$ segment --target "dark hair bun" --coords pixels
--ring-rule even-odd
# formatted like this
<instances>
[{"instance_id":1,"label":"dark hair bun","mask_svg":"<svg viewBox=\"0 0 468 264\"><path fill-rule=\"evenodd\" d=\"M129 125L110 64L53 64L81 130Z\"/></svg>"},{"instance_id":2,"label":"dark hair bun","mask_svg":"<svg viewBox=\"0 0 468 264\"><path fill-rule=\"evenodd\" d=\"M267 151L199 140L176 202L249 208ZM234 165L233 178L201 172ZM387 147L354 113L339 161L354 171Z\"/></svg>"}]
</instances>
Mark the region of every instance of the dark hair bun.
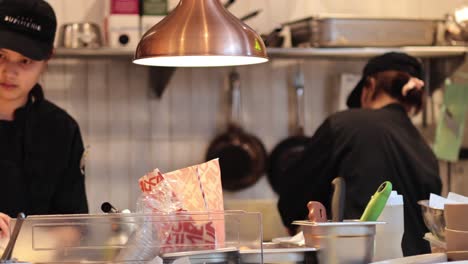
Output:
<instances>
[{"instance_id":1,"label":"dark hair bun","mask_svg":"<svg viewBox=\"0 0 468 264\"><path fill-rule=\"evenodd\" d=\"M423 103L423 99L424 91L421 89L413 89L409 90L404 98L404 102L409 105L414 107L418 112L422 107Z\"/></svg>"},{"instance_id":2,"label":"dark hair bun","mask_svg":"<svg viewBox=\"0 0 468 264\"><path fill-rule=\"evenodd\" d=\"M402 89L408 82L412 76L406 73L402 72L398 72L392 81L391 91L391 95L406 105L416 109L417 113L421 109L423 102L423 95L424 91L421 89L417 89L415 88L410 90L403 96Z\"/></svg>"},{"instance_id":3,"label":"dark hair bun","mask_svg":"<svg viewBox=\"0 0 468 264\"><path fill-rule=\"evenodd\" d=\"M391 95L398 98L402 95L402 89L406 83L410 80L411 76L409 74L401 72L398 72L394 77L391 82L391 88L390 86L391 91Z\"/></svg>"},{"instance_id":4,"label":"dark hair bun","mask_svg":"<svg viewBox=\"0 0 468 264\"><path fill-rule=\"evenodd\" d=\"M383 91L392 97L396 99L401 103L410 108L412 108L418 112L420 111L423 104L423 100L424 90L415 88L408 91L405 96L404 96L402 91L404 87L413 76L412 76L405 72L393 71L388 71L375 74L373 78L376 78L377 82L376 86L379 91Z\"/></svg>"}]
</instances>

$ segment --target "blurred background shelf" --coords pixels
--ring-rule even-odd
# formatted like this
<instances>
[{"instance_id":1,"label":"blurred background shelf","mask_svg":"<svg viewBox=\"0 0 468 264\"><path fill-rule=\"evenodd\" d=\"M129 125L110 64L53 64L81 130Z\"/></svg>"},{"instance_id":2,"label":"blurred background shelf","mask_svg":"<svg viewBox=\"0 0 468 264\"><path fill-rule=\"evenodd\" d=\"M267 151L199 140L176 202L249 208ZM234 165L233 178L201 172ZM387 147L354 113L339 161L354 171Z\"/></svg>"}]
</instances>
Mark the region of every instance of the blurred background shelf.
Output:
<instances>
[{"instance_id":1,"label":"blurred background shelf","mask_svg":"<svg viewBox=\"0 0 468 264\"><path fill-rule=\"evenodd\" d=\"M268 48L268 53L271 59L341 59L345 58L354 59L363 59L372 57L376 55L392 51L404 52L417 57L424 58L462 57L466 55L467 48L462 46L417 46L413 47L378 48L371 47L357 48ZM83 58L92 59L121 58L132 58L134 54L134 48L109 48L87 49L80 48L76 49L60 48L56 48L55 58L74 58L79 59Z\"/></svg>"},{"instance_id":2,"label":"blurred background shelf","mask_svg":"<svg viewBox=\"0 0 468 264\"><path fill-rule=\"evenodd\" d=\"M416 57L424 58L447 57L452 57L465 56L467 50L466 47L456 46L417 46L412 47L408 46L408 47L382 48L367 47L359 48L269 48L268 51L269 56L273 58L284 58L307 59L317 58L318 59L337 59L350 58L363 59L368 58L391 51L404 52Z\"/></svg>"},{"instance_id":3,"label":"blurred background shelf","mask_svg":"<svg viewBox=\"0 0 468 264\"><path fill-rule=\"evenodd\" d=\"M86 48L56 48L54 56L56 58L64 58L87 59L98 59L121 58L132 58L134 54L135 48L98 48L94 49Z\"/></svg>"}]
</instances>

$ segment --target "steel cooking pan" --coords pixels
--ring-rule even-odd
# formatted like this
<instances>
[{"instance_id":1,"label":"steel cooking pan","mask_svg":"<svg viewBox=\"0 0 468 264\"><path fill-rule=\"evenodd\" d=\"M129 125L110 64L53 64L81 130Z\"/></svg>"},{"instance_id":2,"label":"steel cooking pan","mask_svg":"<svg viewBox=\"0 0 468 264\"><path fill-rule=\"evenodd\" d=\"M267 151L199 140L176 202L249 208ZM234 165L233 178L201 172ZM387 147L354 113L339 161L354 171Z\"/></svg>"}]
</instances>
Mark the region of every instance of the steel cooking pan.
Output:
<instances>
[{"instance_id":1,"label":"steel cooking pan","mask_svg":"<svg viewBox=\"0 0 468 264\"><path fill-rule=\"evenodd\" d=\"M301 156L304 151L309 138L304 135L304 101L303 97L304 91L304 80L302 71L300 69L295 73L294 86L296 94L295 107L295 114L297 119L297 123L294 135L291 136L281 141L272 151L270 155L270 163L267 171L268 179L274 191L279 194L281 190L279 189L284 186L286 175L286 169L290 166Z\"/></svg>"},{"instance_id":2,"label":"steel cooking pan","mask_svg":"<svg viewBox=\"0 0 468 264\"><path fill-rule=\"evenodd\" d=\"M264 172L267 165L267 153L265 148L259 138L245 131L241 126L239 121L240 113L240 78L238 72L234 71L229 74L229 96L230 98L227 130L223 133L217 136L209 145L206 155L206 160L210 160L214 158L219 158L221 170L222 187L226 190L231 191L237 191L252 185L257 182Z\"/></svg>"}]
</instances>

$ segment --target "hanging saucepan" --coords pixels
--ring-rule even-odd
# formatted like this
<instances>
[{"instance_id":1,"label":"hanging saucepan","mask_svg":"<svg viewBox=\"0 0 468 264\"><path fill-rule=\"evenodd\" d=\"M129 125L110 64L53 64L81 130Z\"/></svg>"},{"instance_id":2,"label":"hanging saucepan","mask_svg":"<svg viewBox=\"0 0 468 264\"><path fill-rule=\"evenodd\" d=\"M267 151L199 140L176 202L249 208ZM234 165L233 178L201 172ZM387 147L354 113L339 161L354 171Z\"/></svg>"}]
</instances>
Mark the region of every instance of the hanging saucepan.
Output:
<instances>
[{"instance_id":1,"label":"hanging saucepan","mask_svg":"<svg viewBox=\"0 0 468 264\"><path fill-rule=\"evenodd\" d=\"M270 33L266 34L262 34L261 36L264 42L267 47L280 47L282 46L284 41L284 37L280 35L282 30L283 30L283 26L281 24L281 26L274 28Z\"/></svg>"},{"instance_id":2,"label":"hanging saucepan","mask_svg":"<svg viewBox=\"0 0 468 264\"><path fill-rule=\"evenodd\" d=\"M250 19L255 17L260 13L263 11L260 9L256 10L255 10L245 15L240 18L239 19L244 22Z\"/></svg>"},{"instance_id":3,"label":"hanging saucepan","mask_svg":"<svg viewBox=\"0 0 468 264\"><path fill-rule=\"evenodd\" d=\"M224 5L224 6L226 9L230 7L235 1L236 0L228 0Z\"/></svg>"},{"instance_id":4,"label":"hanging saucepan","mask_svg":"<svg viewBox=\"0 0 468 264\"><path fill-rule=\"evenodd\" d=\"M304 135L304 130L303 126L304 122L304 101L303 97L304 89L304 81L302 72L300 69L295 73L294 84L296 94L295 107L294 106L297 122L294 135L291 136L281 141L272 151L270 155L270 163L267 172L269 181L273 190L279 194L280 192L280 188L284 185L287 175L285 175L285 170L299 158L305 150L306 144L309 138Z\"/></svg>"},{"instance_id":5,"label":"hanging saucepan","mask_svg":"<svg viewBox=\"0 0 468 264\"><path fill-rule=\"evenodd\" d=\"M232 71L229 77L229 92L230 102L227 109L231 111L228 115L228 126L227 131L217 136L209 145L206 155L206 161L217 157L220 161L222 185L223 189L230 191L236 191L250 186L257 182L264 172L267 165L267 153L261 141L256 137L244 131L239 124L240 110L240 80L239 75L236 71Z\"/></svg>"}]
</instances>

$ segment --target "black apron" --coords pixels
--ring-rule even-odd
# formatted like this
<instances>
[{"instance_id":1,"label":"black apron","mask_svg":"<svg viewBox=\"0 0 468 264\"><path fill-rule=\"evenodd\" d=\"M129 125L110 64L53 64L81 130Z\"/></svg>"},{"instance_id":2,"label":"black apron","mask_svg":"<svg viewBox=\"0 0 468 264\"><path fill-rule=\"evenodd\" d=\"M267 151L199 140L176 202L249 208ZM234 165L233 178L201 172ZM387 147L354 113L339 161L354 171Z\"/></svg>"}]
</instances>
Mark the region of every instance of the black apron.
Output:
<instances>
[{"instance_id":1,"label":"black apron","mask_svg":"<svg viewBox=\"0 0 468 264\"><path fill-rule=\"evenodd\" d=\"M41 87L37 84L31 92L27 105L16 110L14 121L0 121L0 212L6 213L12 217L16 217L19 212L23 212L27 215L87 213L88 209L84 183L84 177L79 167L79 162L83 152L83 145L78 125L75 120L63 110L43 98Z\"/></svg>"},{"instance_id":2,"label":"black apron","mask_svg":"<svg viewBox=\"0 0 468 264\"><path fill-rule=\"evenodd\" d=\"M21 211L28 211L29 207L28 203L29 199L29 188L26 174L24 170L24 120L25 122L24 108L21 108L15 112L15 121L0 121L0 180L1 184L0 195L0 211L7 214L12 217L16 217L17 213Z\"/></svg>"}]
</instances>

